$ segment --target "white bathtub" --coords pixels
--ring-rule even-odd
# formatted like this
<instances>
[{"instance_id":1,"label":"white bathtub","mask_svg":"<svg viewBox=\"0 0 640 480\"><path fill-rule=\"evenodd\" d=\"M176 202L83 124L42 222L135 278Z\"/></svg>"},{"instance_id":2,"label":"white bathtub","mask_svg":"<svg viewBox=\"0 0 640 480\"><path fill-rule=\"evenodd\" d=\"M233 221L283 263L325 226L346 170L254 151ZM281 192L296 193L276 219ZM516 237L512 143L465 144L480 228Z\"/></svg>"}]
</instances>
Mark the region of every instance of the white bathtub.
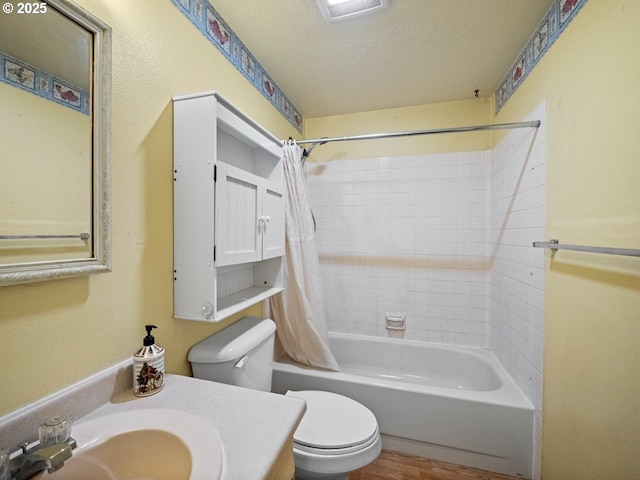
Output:
<instances>
[{"instance_id":1,"label":"white bathtub","mask_svg":"<svg viewBox=\"0 0 640 480\"><path fill-rule=\"evenodd\" d=\"M385 448L501 473L531 478L533 447L533 407L492 354L484 349L438 345L428 343L335 333L330 333L330 346L341 368L341 372L328 372L298 365L286 356L274 362L272 391L279 393L294 390L316 389L336 392L352 398L370 408L378 419Z\"/></svg>"}]
</instances>

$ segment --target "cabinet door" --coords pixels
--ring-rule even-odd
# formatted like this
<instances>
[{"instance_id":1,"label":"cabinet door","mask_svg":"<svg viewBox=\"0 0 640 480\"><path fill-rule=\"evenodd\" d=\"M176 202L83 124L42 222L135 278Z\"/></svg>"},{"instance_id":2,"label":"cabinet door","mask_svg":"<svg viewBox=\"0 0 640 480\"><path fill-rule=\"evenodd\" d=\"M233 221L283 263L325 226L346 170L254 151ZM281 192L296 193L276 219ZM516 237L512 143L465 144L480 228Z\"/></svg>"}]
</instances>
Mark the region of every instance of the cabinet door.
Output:
<instances>
[{"instance_id":1,"label":"cabinet door","mask_svg":"<svg viewBox=\"0 0 640 480\"><path fill-rule=\"evenodd\" d=\"M283 185L273 182L264 180L263 197L262 225L260 227L262 231L262 258L267 259L285 255L285 219L284 204Z\"/></svg>"},{"instance_id":2,"label":"cabinet door","mask_svg":"<svg viewBox=\"0 0 640 480\"><path fill-rule=\"evenodd\" d=\"M262 200L260 178L253 174L223 162L217 162L216 198L216 266L222 266L257 261L261 259L261 246L258 229L261 223L262 207Z\"/></svg>"}]
</instances>

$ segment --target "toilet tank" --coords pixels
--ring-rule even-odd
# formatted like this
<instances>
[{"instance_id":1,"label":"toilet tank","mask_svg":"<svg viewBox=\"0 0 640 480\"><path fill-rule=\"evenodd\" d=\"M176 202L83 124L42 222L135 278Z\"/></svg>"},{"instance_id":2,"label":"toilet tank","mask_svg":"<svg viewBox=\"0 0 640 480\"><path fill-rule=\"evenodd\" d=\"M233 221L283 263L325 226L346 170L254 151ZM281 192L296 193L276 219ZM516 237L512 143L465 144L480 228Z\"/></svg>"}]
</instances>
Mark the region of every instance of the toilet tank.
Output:
<instances>
[{"instance_id":1,"label":"toilet tank","mask_svg":"<svg viewBox=\"0 0 640 480\"><path fill-rule=\"evenodd\" d=\"M194 377L258 390L271 391L274 341L276 327L272 320L249 316L241 319L217 333L194 345L189 351L188 359L191 364Z\"/></svg>"}]
</instances>

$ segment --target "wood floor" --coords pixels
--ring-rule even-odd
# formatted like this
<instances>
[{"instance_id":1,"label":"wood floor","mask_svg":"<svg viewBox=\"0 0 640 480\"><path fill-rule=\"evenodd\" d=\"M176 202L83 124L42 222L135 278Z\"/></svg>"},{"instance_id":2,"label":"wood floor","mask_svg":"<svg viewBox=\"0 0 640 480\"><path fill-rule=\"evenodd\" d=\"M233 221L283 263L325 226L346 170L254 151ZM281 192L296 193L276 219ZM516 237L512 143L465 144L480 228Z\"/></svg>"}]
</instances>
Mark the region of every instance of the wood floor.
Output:
<instances>
[{"instance_id":1,"label":"wood floor","mask_svg":"<svg viewBox=\"0 0 640 480\"><path fill-rule=\"evenodd\" d=\"M387 450L383 450L378 458L371 464L350 474L348 480L521 480L521 478L464 467Z\"/></svg>"}]
</instances>

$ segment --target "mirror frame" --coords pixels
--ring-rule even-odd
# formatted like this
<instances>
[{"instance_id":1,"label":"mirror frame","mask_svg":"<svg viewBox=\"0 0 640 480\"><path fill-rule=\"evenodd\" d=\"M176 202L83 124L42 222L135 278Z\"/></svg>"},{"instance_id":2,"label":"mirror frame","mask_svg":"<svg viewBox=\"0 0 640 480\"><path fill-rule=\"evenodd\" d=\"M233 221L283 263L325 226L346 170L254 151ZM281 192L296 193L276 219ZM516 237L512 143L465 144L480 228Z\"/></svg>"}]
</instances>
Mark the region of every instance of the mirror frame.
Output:
<instances>
[{"instance_id":1,"label":"mirror frame","mask_svg":"<svg viewBox=\"0 0 640 480\"><path fill-rule=\"evenodd\" d=\"M93 34L93 57L92 127L92 191L93 211L92 226L93 254L91 258L0 265L0 286L20 284L86 275L111 271L111 252L110 173L110 111L111 89L111 40L112 32L110 27L74 3L70 0L42 0L49 6L83 27Z\"/></svg>"}]
</instances>

